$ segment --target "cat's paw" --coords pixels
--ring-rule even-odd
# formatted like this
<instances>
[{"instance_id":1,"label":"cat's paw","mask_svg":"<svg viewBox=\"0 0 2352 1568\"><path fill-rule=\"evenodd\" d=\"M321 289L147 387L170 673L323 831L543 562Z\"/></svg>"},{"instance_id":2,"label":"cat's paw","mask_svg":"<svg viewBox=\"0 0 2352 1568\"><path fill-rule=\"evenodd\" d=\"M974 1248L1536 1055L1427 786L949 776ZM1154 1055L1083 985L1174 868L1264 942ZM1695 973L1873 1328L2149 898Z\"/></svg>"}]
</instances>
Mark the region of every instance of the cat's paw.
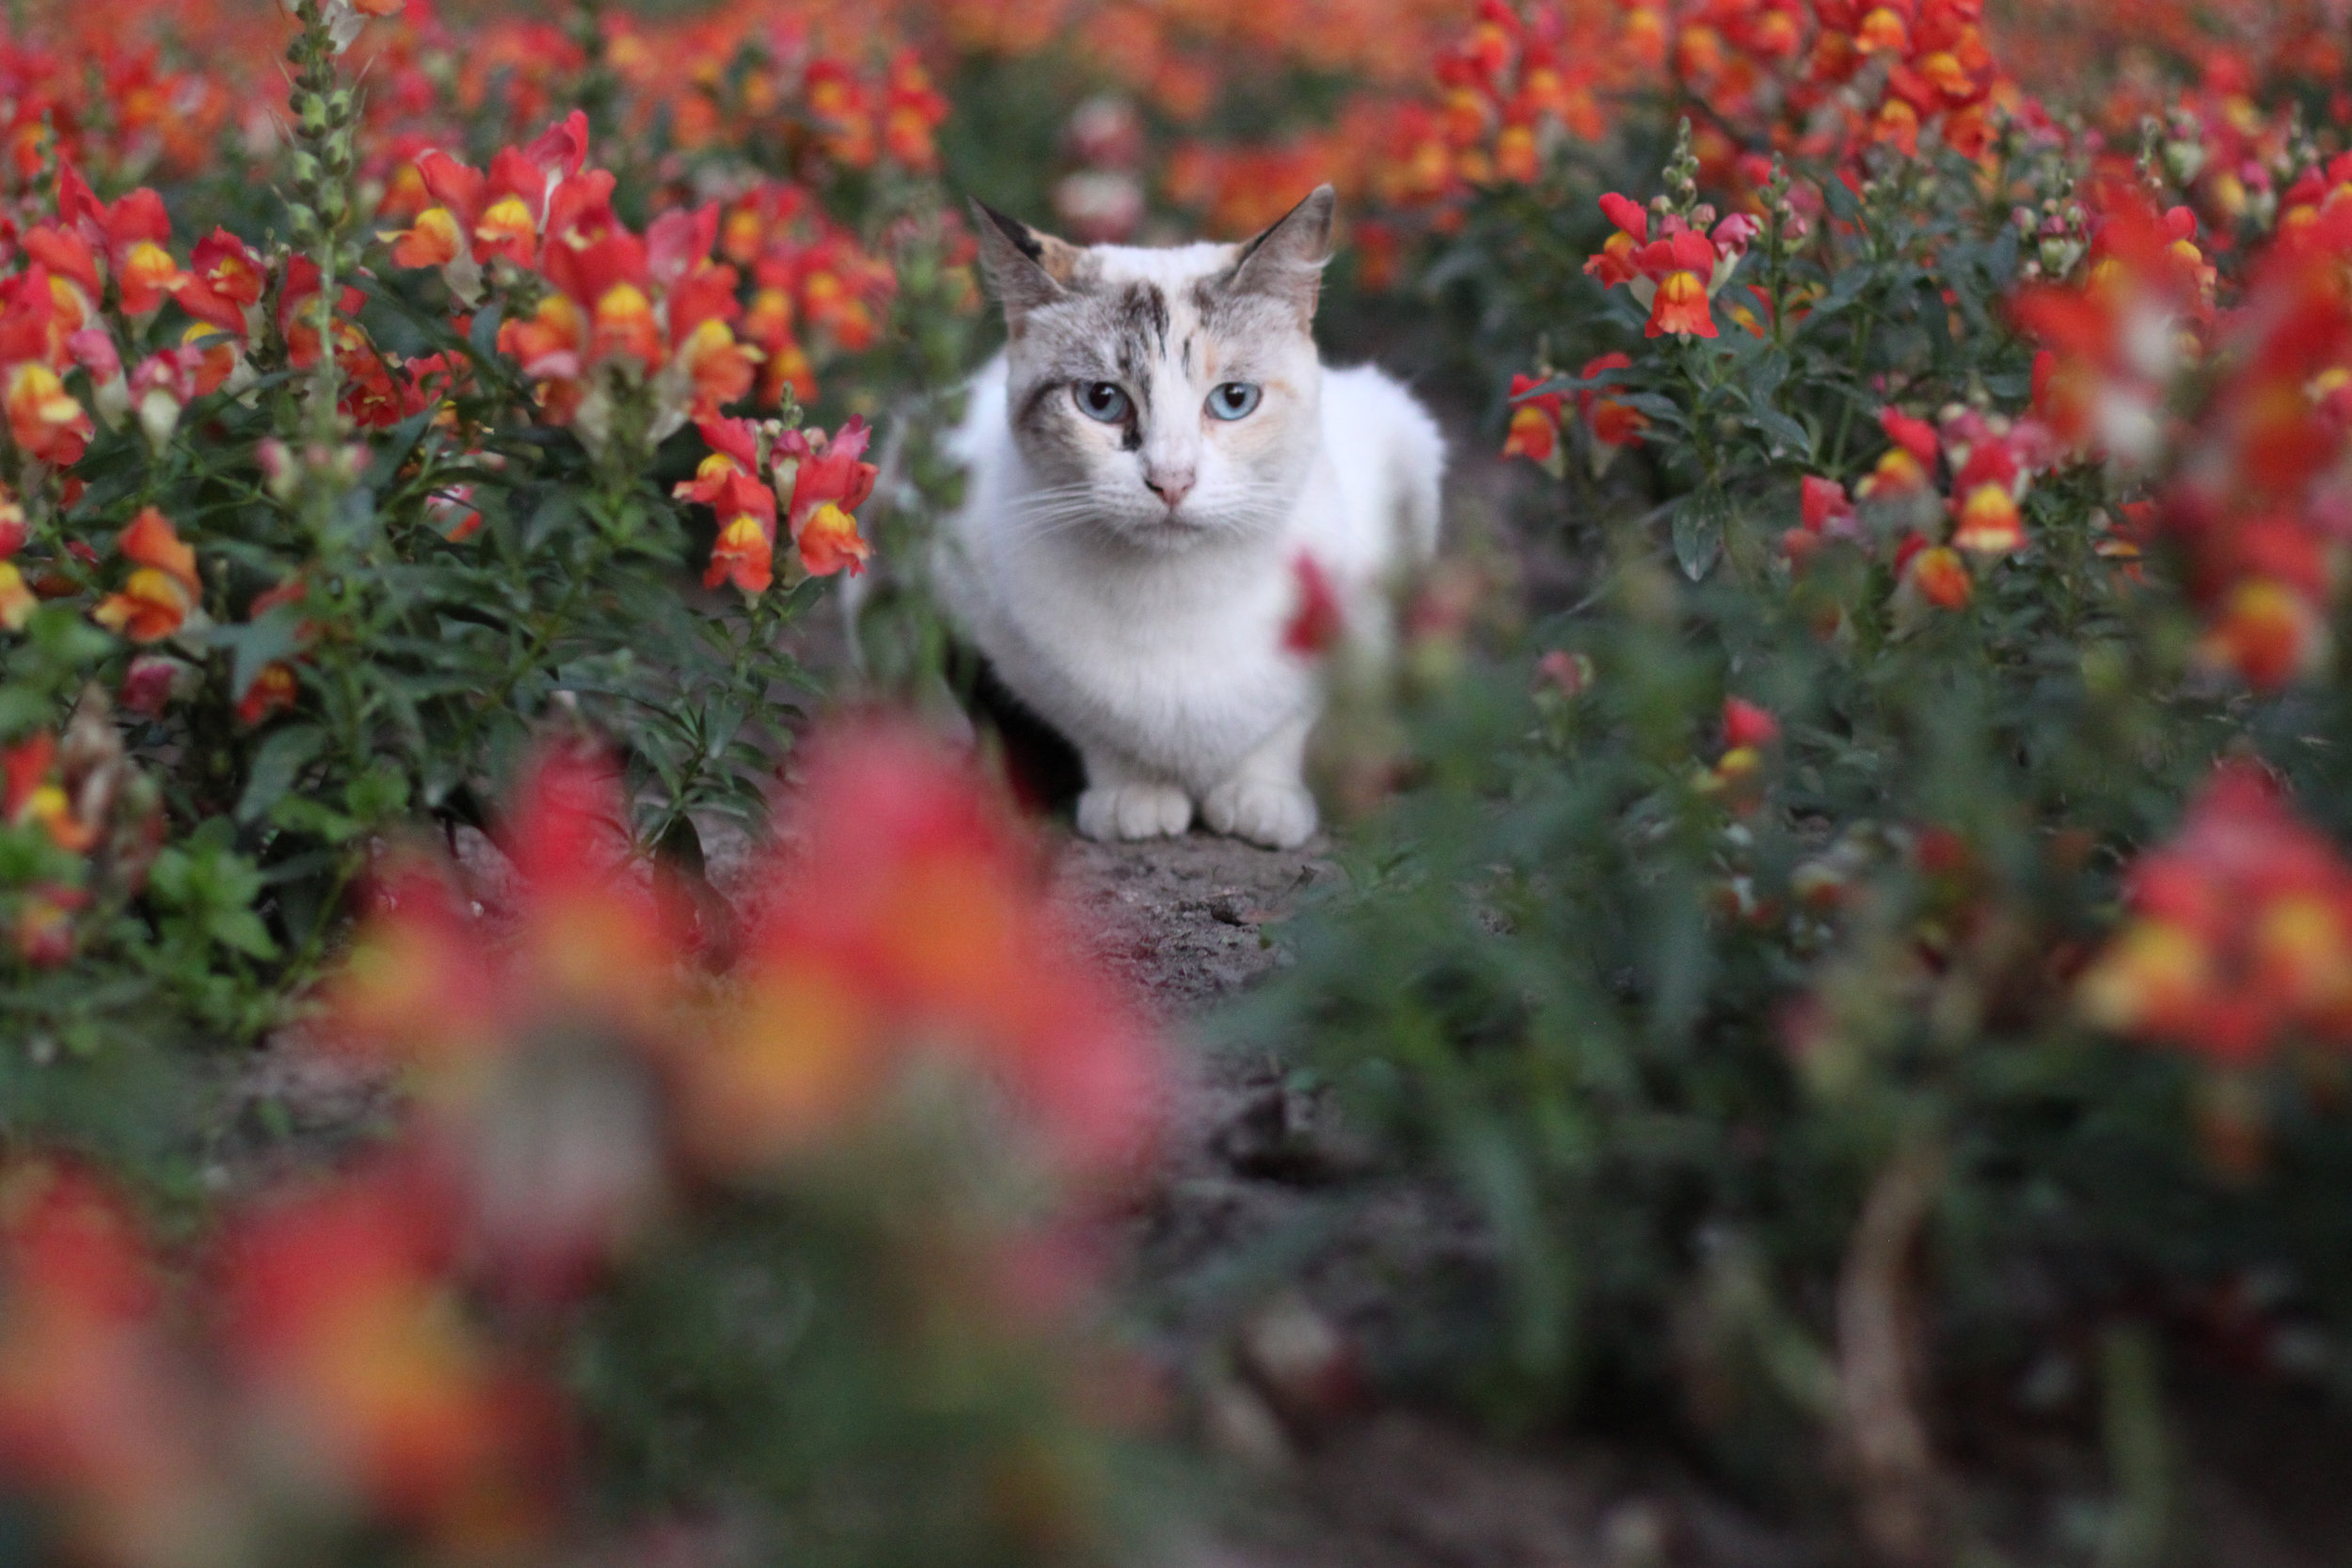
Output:
<instances>
[{"instance_id":1,"label":"cat's paw","mask_svg":"<svg viewBox=\"0 0 2352 1568\"><path fill-rule=\"evenodd\" d=\"M1174 785L1151 782L1091 787L1082 793L1077 803L1077 824L1081 833L1095 841L1181 836L1191 823L1192 804L1184 790Z\"/></svg>"},{"instance_id":2,"label":"cat's paw","mask_svg":"<svg viewBox=\"0 0 2352 1568\"><path fill-rule=\"evenodd\" d=\"M1312 835L1319 820L1314 798L1303 785L1258 779L1232 779L1211 790L1202 801L1202 816L1211 829L1277 849L1295 848Z\"/></svg>"}]
</instances>

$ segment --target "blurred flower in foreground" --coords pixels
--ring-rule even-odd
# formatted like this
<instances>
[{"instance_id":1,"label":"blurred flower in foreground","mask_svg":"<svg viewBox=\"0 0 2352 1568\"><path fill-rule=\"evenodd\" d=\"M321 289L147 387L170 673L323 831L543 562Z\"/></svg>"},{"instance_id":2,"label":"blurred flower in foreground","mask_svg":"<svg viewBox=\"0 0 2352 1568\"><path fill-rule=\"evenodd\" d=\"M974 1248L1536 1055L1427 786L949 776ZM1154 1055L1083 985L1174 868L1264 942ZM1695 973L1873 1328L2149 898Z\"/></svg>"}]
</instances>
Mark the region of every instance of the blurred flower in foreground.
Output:
<instances>
[{"instance_id":1,"label":"blurred flower in foreground","mask_svg":"<svg viewBox=\"0 0 2352 1568\"><path fill-rule=\"evenodd\" d=\"M2134 863L2126 885L2130 917L2080 980L2079 1002L2086 1016L2101 1026L2147 1040L2183 1047L2224 1067L2246 1066L2293 1040L2352 1045L2352 874L2332 843L2296 816L2276 784L2252 764L2226 763L2193 804L2178 835Z\"/></svg>"},{"instance_id":2,"label":"blurred flower in foreground","mask_svg":"<svg viewBox=\"0 0 2352 1568\"><path fill-rule=\"evenodd\" d=\"M1007 1090L1009 1107L1041 1135L1049 1162L1062 1176L1096 1180L1132 1173L1154 1139L1160 1085L1155 1052L1138 1022L1089 963L1048 899L1030 845L968 767L912 730L874 721L820 737L812 749L798 815L803 851L768 879L785 891L755 937L740 998L714 1017L704 1046L678 1059L689 1143L722 1170L750 1171L852 1128L908 1065L925 1055L973 1068Z\"/></svg>"},{"instance_id":3,"label":"blurred flower in foreground","mask_svg":"<svg viewBox=\"0 0 2352 1568\"><path fill-rule=\"evenodd\" d=\"M784 890L755 936L740 981L713 995L693 984L689 943L662 915L664 895L630 865L618 782L603 761L577 752L546 755L516 794L501 843L519 875L510 942L499 952L443 873L413 861L386 877L381 906L333 992L334 1035L347 1045L412 1062L430 1133L441 1139L472 1188L483 1256L527 1296L576 1288L663 1203L674 1136L688 1165L724 1179L754 1178L861 1134L918 1061L959 1064L1006 1090L1008 1107L1042 1135L1047 1164L1060 1175L1094 1179L1128 1170L1149 1148L1157 1100L1157 1064L1141 1027L1083 960L1048 904L1025 840L967 768L912 732L874 721L818 738L799 807L800 852L771 864L755 882Z\"/></svg>"},{"instance_id":4,"label":"blurred flower in foreground","mask_svg":"<svg viewBox=\"0 0 2352 1568\"><path fill-rule=\"evenodd\" d=\"M34 1499L73 1560L147 1568L228 1568L271 1556L262 1541L319 1543L326 1530L384 1539L389 1527L442 1557L517 1560L547 1536L561 1428L552 1391L495 1352L454 1296L433 1192L400 1164L262 1204L233 1223L198 1269L167 1274L125 1204L87 1170L53 1160L20 1160L0 1175L0 1481Z\"/></svg>"}]
</instances>

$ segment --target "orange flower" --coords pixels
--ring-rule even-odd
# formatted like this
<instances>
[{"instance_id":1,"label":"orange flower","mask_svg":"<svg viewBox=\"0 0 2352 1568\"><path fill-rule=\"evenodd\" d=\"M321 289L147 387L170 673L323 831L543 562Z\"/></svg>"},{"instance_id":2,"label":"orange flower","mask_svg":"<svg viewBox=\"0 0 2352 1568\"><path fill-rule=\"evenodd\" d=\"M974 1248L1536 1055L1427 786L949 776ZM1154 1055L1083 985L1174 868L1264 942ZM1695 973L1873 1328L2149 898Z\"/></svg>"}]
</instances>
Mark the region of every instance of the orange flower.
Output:
<instances>
[{"instance_id":1,"label":"orange flower","mask_svg":"<svg viewBox=\"0 0 2352 1568\"><path fill-rule=\"evenodd\" d=\"M634 282L621 281L605 291L596 301L591 317L593 352L599 357L622 357L648 367L660 363L662 357L660 334L649 297Z\"/></svg>"},{"instance_id":2,"label":"orange flower","mask_svg":"<svg viewBox=\"0 0 2352 1568\"><path fill-rule=\"evenodd\" d=\"M19 1160L0 1172L0 1291L5 1291L7 1333L0 1337L0 1462L17 1484L40 1488L63 1504L61 1524L87 1560L133 1563L168 1561L192 1529L226 1524L207 1497L200 1433L192 1418L193 1386L160 1351L158 1278L151 1257L127 1206L88 1170L62 1160Z\"/></svg>"},{"instance_id":3,"label":"orange flower","mask_svg":"<svg viewBox=\"0 0 2352 1568\"><path fill-rule=\"evenodd\" d=\"M43 731L16 745L0 750L0 773L5 775L5 793L0 795L0 820L14 828L38 823L55 845L72 855L85 853L96 844L98 827L78 820L65 786L56 775L57 744L55 736Z\"/></svg>"},{"instance_id":4,"label":"orange flower","mask_svg":"<svg viewBox=\"0 0 2352 1568\"><path fill-rule=\"evenodd\" d=\"M447 1210L419 1174L389 1164L246 1213L223 1240L220 1261L223 1337L248 1400L345 1486L393 1520L427 1530L458 1555L494 1555L526 1541L547 1523L546 1395L502 1371L469 1323L441 1270L449 1244Z\"/></svg>"},{"instance_id":5,"label":"orange flower","mask_svg":"<svg viewBox=\"0 0 2352 1568\"><path fill-rule=\"evenodd\" d=\"M2250 764L2224 765L2190 807L2176 837L2133 863L2126 887L2131 918L2081 978L2077 998L2085 1014L2103 1028L2195 1050L2223 1066L2241 1066L2295 1038L2352 1045L2352 876L2332 843L2298 819L2271 779Z\"/></svg>"},{"instance_id":6,"label":"orange flower","mask_svg":"<svg viewBox=\"0 0 2352 1568\"><path fill-rule=\"evenodd\" d=\"M772 584L773 534L772 524L764 525L755 515L743 511L725 521L713 546L711 558L704 581L707 588L729 581L745 593L761 594Z\"/></svg>"},{"instance_id":7,"label":"orange flower","mask_svg":"<svg viewBox=\"0 0 2352 1568\"><path fill-rule=\"evenodd\" d=\"M2022 548L2026 543L2019 508L2008 486L1988 482L1978 485L1954 504L1956 524L1951 542L1960 547L1981 555L2003 555Z\"/></svg>"},{"instance_id":8,"label":"orange flower","mask_svg":"<svg viewBox=\"0 0 2352 1568\"><path fill-rule=\"evenodd\" d=\"M26 585L21 571L13 562L0 561L0 628L12 632L24 630L39 602L38 598Z\"/></svg>"},{"instance_id":9,"label":"orange flower","mask_svg":"<svg viewBox=\"0 0 2352 1568\"><path fill-rule=\"evenodd\" d=\"M1964 609L1972 597L1973 584L1963 558L1951 547L1936 546L1915 552L1905 570L1905 578L1926 601L1941 609L1955 611Z\"/></svg>"},{"instance_id":10,"label":"orange flower","mask_svg":"<svg viewBox=\"0 0 2352 1568\"><path fill-rule=\"evenodd\" d=\"M803 568L812 576L830 576L847 567L853 576L862 573L864 562L870 558L872 548L860 535L855 519L834 503L826 502L800 524L795 540Z\"/></svg>"},{"instance_id":11,"label":"orange flower","mask_svg":"<svg viewBox=\"0 0 2352 1568\"><path fill-rule=\"evenodd\" d=\"M138 642L151 642L175 634L183 626L194 603L184 588L169 574L151 568L138 568L130 574L120 590L103 598L90 612L94 621Z\"/></svg>"},{"instance_id":12,"label":"orange flower","mask_svg":"<svg viewBox=\"0 0 2352 1568\"><path fill-rule=\"evenodd\" d=\"M282 661L271 661L258 673L237 703L235 712L239 722L249 727L260 724L271 717L293 707L299 694L298 680L292 667Z\"/></svg>"},{"instance_id":13,"label":"orange flower","mask_svg":"<svg viewBox=\"0 0 2352 1568\"><path fill-rule=\"evenodd\" d=\"M120 591L102 600L91 613L99 623L144 643L177 633L197 603L200 589L193 548L180 540L173 526L156 507L144 508L119 538L121 554L135 564Z\"/></svg>"},{"instance_id":14,"label":"orange flower","mask_svg":"<svg viewBox=\"0 0 2352 1568\"><path fill-rule=\"evenodd\" d=\"M914 1049L945 1055L1003 1085L1011 1107L1041 1132L1044 1157L1072 1176L1120 1177L1149 1149L1158 1128L1156 1052L1124 1004L1077 955L1050 899L1032 874L1032 848L965 763L910 728L873 724L837 730L812 744L798 816L803 849L795 873L756 939L743 984L761 1026L731 1028L683 1057L690 1131L708 1162L723 1170L755 1169L789 1155L866 1106Z\"/></svg>"},{"instance_id":15,"label":"orange flower","mask_svg":"<svg viewBox=\"0 0 2352 1568\"><path fill-rule=\"evenodd\" d=\"M45 364L29 360L16 365L8 372L5 404L11 436L24 456L60 467L78 460L96 428L80 404L67 392L58 374Z\"/></svg>"},{"instance_id":16,"label":"orange flower","mask_svg":"<svg viewBox=\"0 0 2352 1568\"><path fill-rule=\"evenodd\" d=\"M2233 586L2199 645L2199 654L2207 663L2233 672L2259 690L2274 690L2312 669L2327 651L2327 624L2306 594L2274 578L2249 578Z\"/></svg>"},{"instance_id":17,"label":"orange flower","mask_svg":"<svg viewBox=\"0 0 2352 1568\"><path fill-rule=\"evenodd\" d=\"M1533 388L1542 386L1547 378L1514 373L1509 395L1514 408L1502 455L1523 457L1541 465L1550 465L1557 451L1561 413L1566 394L1557 391L1525 395Z\"/></svg>"},{"instance_id":18,"label":"orange flower","mask_svg":"<svg viewBox=\"0 0 2352 1568\"><path fill-rule=\"evenodd\" d=\"M412 268L445 267L467 253L467 242L456 216L446 207L435 206L418 214L412 228L395 236L391 247L392 260L400 266Z\"/></svg>"},{"instance_id":19,"label":"orange flower","mask_svg":"<svg viewBox=\"0 0 2352 1568\"><path fill-rule=\"evenodd\" d=\"M1712 339L1718 335L1709 306L1705 277L1695 272L1676 271L1660 280L1645 336L1653 337L1664 334L1688 335Z\"/></svg>"}]
</instances>

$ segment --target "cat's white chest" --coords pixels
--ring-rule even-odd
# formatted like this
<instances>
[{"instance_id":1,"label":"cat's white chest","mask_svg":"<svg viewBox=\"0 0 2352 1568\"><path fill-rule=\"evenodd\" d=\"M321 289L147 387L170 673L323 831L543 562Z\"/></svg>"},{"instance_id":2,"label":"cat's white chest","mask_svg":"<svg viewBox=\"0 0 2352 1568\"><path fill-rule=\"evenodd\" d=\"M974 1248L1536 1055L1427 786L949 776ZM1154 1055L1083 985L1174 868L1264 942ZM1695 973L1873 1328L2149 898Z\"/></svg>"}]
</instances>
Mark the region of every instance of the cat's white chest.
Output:
<instances>
[{"instance_id":1,"label":"cat's white chest","mask_svg":"<svg viewBox=\"0 0 2352 1568\"><path fill-rule=\"evenodd\" d=\"M1312 698L1306 662L1280 645L1293 591L1291 573L1274 549L1204 547L1168 556L1142 556L1088 540L1026 538L1015 510L976 516L957 535L961 558L944 577L963 586L951 595L951 610L1017 693L1083 747L1107 748L1198 789L1206 789L1278 727L1304 712Z\"/></svg>"}]
</instances>

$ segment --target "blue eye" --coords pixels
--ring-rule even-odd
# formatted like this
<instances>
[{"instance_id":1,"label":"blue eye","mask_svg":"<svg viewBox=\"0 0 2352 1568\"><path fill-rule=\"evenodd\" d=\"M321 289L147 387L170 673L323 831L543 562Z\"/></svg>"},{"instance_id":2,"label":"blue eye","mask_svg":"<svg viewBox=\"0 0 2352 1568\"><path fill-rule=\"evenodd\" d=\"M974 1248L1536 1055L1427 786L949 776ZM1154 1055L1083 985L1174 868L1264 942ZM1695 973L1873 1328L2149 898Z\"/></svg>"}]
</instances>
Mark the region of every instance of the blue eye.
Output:
<instances>
[{"instance_id":1,"label":"blue eye","mask_svg":"<svg viewBox=\"0 0 2352 1568\"><path fill-rule=\"evenodd\" d=\"M1208 413L1217 420L1231 421L1245 418L1259 405L1263 390L1256 383L1230 382L1218 386L1210 393L1206 405Z\"/></svg>"},{"instance_id":2,"label":"blue eye","mask_svg":"<svg viewBox=\"0 0 2352 1568\"><path fill-rule=\"evenodd\" d=\"M1130 409L1129 398L1116 383L1099 381L1073 384L1073 398L1081 411L1089 418L1104 423L1116 423L1125 419Z\"/></svg>"}]
</instances>

